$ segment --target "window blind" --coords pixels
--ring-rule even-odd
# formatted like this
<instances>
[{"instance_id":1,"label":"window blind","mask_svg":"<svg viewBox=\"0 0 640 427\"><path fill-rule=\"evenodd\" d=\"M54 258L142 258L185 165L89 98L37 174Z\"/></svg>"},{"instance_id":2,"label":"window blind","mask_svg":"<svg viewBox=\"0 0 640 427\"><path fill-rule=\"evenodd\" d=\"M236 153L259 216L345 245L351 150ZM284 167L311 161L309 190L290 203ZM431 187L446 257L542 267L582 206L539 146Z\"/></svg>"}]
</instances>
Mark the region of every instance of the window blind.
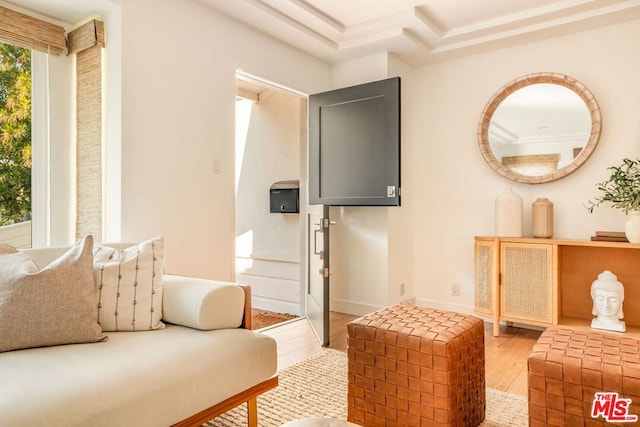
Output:
<instances>
[{"instance_id":1,"label":"window blind","mask_svg":"<svg viewBox=\"0 0 640 427\"><path fill-rule=\"evenodd\" d=\"M68 34L68 44L69 54L76 54L76 92L77 117L76 130L76 193L77 197L76 216L76 236L81 237L91 233L100 242L103 235L103 193L102 170L102 80L101 50L105 45L104 26L101 21L92 20L75 29Z\"/></svg>"},{"instance_id":2,"label":"window blind","mask_svg":"<svg viewBox=\"0 0 640 427\"><path fill-rule=\"evenodd\" d=\"M37 50L56 55L62 54L66 49L65 31L63 27L0 6L0 41L22 47Z\"/></svg>"},{"instance_id":3,"label":"window blind","mask_svg":"<svg viewBox=\"0 0 640 427\"><path fill-rule=\"evenodd\" d=\"M93 47L105 47L104 25L103 22L96 20L92 20L75 29L68 34L68 44L69 54L72 54L84 51Z\"/></svg>"}]
</instances>

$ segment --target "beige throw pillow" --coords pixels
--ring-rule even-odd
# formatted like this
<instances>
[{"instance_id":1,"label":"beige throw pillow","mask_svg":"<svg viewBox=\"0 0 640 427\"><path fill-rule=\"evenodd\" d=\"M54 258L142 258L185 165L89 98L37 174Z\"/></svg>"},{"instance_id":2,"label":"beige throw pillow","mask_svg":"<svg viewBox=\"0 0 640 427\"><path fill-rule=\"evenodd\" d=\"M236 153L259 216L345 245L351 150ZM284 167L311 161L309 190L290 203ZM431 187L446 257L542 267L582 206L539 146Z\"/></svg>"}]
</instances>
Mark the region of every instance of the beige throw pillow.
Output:
<instances>
[{"instance_id":1,"label":"beige throw pillow","mask_svg":"<svg viewBox=\"0 0 640 427\"><path fill-rule=\"evenodd\" d=\"M162 322L162 281L164 258L164 241L163 237L157 237L126 249L120 250L97 244L94 253L94 275L98 305L98 321L104 331L138 331L160 329L166 326Z\"/></svg>"},{"instance_id":2,"label":"beige throw pillow","mask_svg":"<svg viewBox=\"0 0 640 427\"><path fill-rule=\"evenodd\" d=\"M92 257L93 240L91 236L87 237L45 268L39 271L33 261L24 253L4 247L0 249L0 352L44 346L102 341L106 338L97 322Z\"/></svg>"},{"instance_id":3,"label":"beige throw pillow","mask_svg":"<svg viewBox=\"0 0 640 427\"><path fill-rule=\"evenodd\" d=\"M0 243L0 255L16 253L19 252L18 249L15 248L9 245L4 243Z\"/></svg>"}]
</instances>

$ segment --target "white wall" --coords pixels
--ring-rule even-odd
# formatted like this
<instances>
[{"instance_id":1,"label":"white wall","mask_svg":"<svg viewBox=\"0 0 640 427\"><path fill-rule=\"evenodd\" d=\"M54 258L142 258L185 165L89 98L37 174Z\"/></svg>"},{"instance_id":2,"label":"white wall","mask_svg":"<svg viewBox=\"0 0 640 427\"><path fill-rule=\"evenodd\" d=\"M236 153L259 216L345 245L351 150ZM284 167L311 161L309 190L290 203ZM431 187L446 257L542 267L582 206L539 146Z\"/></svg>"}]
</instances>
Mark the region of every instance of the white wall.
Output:
<instances>
[{"instance_id":1,"label":"white wall","mask_svg":"<svg viewBox=\"0 0 640 427\"><path fill-rule=\"evenodd\" d=\"M387 305L388 247L388 207L331 207L330 212L330 219L336 223L330 227L330 307L332 311L360 315L369 313Z\"/></svg>"},{"instance_id":2,"label":"white wall","mask_svg":"<svg viewBox=\"0 0 640 427\"><path fill-rule=\"evenodd\" d=\"M266 37L191 1L151 0L122 1L122 239L127 240L145 239L161 233L167 238L167 268L172 272L228 280L233 279L234 251L234 127L235 75L237 68L306 93L316 92L329 87L329 65ZM221 164L220 174L214 174L213 162Z\"/></svg>"},{"instance_id":3,"label":"white wall","mask_svg":"<svg viewBox=\"0 0 640 427\"><path fill-rule=\"evenodd\" d=\"M473 302L473 235L492 235L494 197L510 186L526 200L526 234L530 234L529 205L536 197L548 197L555 203L555 237L587 239L596 229L622 230L623 214L604 207L590 215L582 205L596 195L595 184L608 176L606 168L626 157L640 156L640 96L640 60L633 41L640 39L640 24L636 21L412 69L393 59L368 58L331 67L188 1L140 0L122 2L122 61L123 103L122 154L122 239L139 239L162 233L167 237L168 265L171 271L224 279L233 276L233 170L233 94L235 72L238 68L307 93L374 80L403 72L402 208L387 209L387 303L398 301L400 283L405 283L407 294L416 296L419 304L471 311ZM597 98L603 113L603 131L599 148L581 169L561 181L534 186L510 182L489 169L478 150L476 132L478 120L486 101L507 82L526 73L552 71L569 74L588 86ZM461 283L461 297L451 297L450 283ZM212 175L213 159L220 159L221 175Z\"/></svg>"},{"instance_id":4,"label":"white wall","mask_svg":"<svg viewBox=\"0 0 640 427\"><path fill-rule=\"evenodd\" d=\"M100 18L104 21L105 29L106 47L103 51L103 106L104 110L103 123L103 137L106 142L103 152L104 209L103 234L106 242L116 242L121 240L122 234L122 176L121 172L122 160L122 26L121 6L113 4L110 9L104 12Z\"/></svg>"},{"instance_id":5,"label":"white wall","mask_svg":"<svg viewBox=\"0 0 640 427\"><path fill-rule=\"evenodd\" d=\"M298 213L290 214L270 213L270 187L274 182L300 179L300 148L306 146L306 137L301 141L301 119L307 120L300 112L306 101L294 95L278 91L260 94L260 102L241 101L251 107L251 111L245 138L237 140L237 160L241 163L236 200L236 281L251 285L254 308L299 315L303 314L300 280L300 229L302 216ZM245 132L236 132L241 136Z\"/></svg>"},{"instance_id":6,"label":"white wall","mask_svg":"<svg viewBox=\"0 0 640 427\"><path fill-rule=\"evenodd\" d=\"M395 303L415 296L418 304L472 313L473 307L473 236L494 234L494 198L509 186L523 197L525 205L525 235L531 236L530 204L538 197L549 197L555 204L555 238L588 239L597 230L624 230L624 215L607 207L601 207L591 215L584 207L587 201L597 195L594 185L608 177L607 167L620 162L622 157L640 157L640 122L634 118L640 111L640 80L636 77L640 72L640 60L631 41L640 37L639 21L632 22L411 69L392 56L377 55L334 66L333 86L338 87L362 83L394 75L402 75L402 207L385 209L347 208L340 211L336 228L341 234L332 238L332 264L335 263L332 292L338 306L358 312L358 304L376 306ZM476 133L478 121L486 102L506 83L525 74L545 71L560 72L576 78L589 87L598 101L603 115L603 131L599 146L589 161L579 170L561 181L537 185L520 184L505 179L489 168L479 152ZM344 236L366 233L366 228L379 246L361 247L357 238ZM345 263L335 257L342 252L357 262ZM452 283L460 284L461 296L451 296ZM387 281L378 274L385 268L389 268ZM386 228L380 218L385 216L389 219ZM401 296L400 285L404 283L405 293ZM386 288L386 299L379 292ZM367 224L358 229L352 224ZM385 234L387 239L374 239Z\"/></svg>"},{"instance_id":7,"label":"white wall","mask_svg":"<svg viewBox=\"0 0 640 427\"><path fill-rule=\"evenodd\" d=\"M404 156L403 201L415 220L412 225L397 224L399 229L413 236L413 243L390 252L390 265L412 259L413 271L410 278L419 304L470 311L473 304L473 236L494 234L494 198L509 186L523 197L525 206L525 235L530 236L530 205L538 197L548 197L555 205L555 238L588 239L597 230L624 230L623 214L603 206L591 215L583 206L597 194L595 184L608 177L607 167L620 162L622 157L640 157L640 122L637 118L640 108L640 57L633 41L640 38L640 22L636 20L622 24L418 68L414 70L410 89L405 86L410 95L404 112L403 149L411 154ZM545 71L563 73L578 79L592 91L602 110L603 130L599 145L592 157L581 169L560 181L537 185L518 184L505 179L488 167L478 150L476 131L478 121L485 104L498 89L512 79L530 73ZM455 282L461 284L461 297L452 297L450 285ZM399 283L391 282L389 286L393 290Z\"/></svg>"},{"instance_id":8,"label":"white wall","mask_svg":"<svg viewBox=\"0 0 640 427\"><path fill-rule=\"evenodd\" d=\"M253 236L249 247L237 248L236 253L241 256L299 262L299 218L298 214L270 213L270 187L275 181L299 180L300 137L299 126L301 100L293 95L277 92L265 100L253 105L249 127L243 150L237 194L237 221L236 228L238 236L251 231Z\"/></svg>"}]
</instances>

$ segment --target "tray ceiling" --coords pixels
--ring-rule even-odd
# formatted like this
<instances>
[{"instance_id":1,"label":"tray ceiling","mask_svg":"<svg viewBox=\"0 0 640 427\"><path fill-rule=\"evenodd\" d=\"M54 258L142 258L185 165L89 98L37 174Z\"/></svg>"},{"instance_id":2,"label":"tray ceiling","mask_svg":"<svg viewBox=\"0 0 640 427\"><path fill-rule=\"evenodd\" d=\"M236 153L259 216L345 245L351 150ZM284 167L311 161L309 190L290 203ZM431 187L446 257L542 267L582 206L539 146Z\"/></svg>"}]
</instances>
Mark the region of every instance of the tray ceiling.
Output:
<instances>
[{"instance_id":1,"label":"tray ceiling","mask_svg":"<svg viewBox=\"0 0 640 427\"><path fill-rule=\"evenodd\" d=\"M325 61L334 63L380 52L392 52L411 64L417 65L445 59L572 33L640 18L640 0L193 0ZM72 24L113 7L113 2L105 0L0 0L0 4L11 3L63 22Z\"/></svg>"},{"instance_id":2,"label":"tray ceiling","mask_svg":"<svg viewBox=\"0 0 640 427\"><path fill-rule=\"evenodd\" d=\"M196 0L206 5L276 38L331 63L380 52L391 52L415 65L570 33L640 18L640 0L507 0L347 0Z\"/></svg>"}]
</instances>

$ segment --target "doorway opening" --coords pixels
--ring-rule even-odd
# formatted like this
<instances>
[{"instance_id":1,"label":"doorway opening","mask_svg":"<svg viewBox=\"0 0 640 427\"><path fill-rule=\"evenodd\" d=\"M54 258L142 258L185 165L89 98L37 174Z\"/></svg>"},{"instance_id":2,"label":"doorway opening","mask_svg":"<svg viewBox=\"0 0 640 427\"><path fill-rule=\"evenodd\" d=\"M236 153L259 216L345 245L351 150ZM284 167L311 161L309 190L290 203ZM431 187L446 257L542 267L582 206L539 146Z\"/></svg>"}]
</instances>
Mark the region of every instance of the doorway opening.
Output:
<instances>
[{"instance_id":1,"label":"doorway opening","mask_svg":"<svg viewBox=\"0 0 640 427\"><path fill-rule=\"evenodd\" d=\"M306 119L307 99L304 95L239 71L236 75L236 96L235 187L236 205L235 274L237 282L250 285L252 290L252 305L254 309L255 329L271 326L276 323L305 315L305 241L306 195L300 190L299 213L272 213L270 207L270 189L275 183L283 181L299 181L301 189L306 188L306 150L307 142Z\"/></svg>"}]
</instances>

